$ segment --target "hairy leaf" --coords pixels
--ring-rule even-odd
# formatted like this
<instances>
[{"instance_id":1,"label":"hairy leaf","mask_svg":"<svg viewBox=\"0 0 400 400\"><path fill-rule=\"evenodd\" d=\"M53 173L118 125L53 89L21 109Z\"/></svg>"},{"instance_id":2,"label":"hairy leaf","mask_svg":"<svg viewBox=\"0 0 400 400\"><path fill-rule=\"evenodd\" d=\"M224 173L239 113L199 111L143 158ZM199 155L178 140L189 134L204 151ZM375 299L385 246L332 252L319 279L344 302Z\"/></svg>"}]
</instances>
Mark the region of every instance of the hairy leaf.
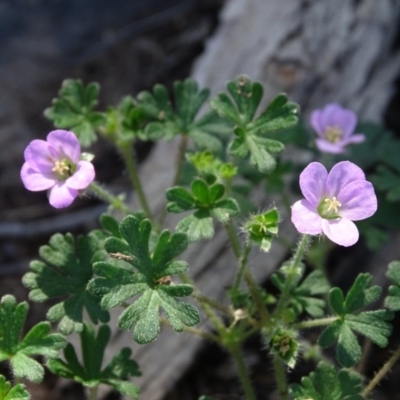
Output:
<instances>
[{"instance_id":1,"label":"hairy leaf","mask_svg":"<svg viewBox=\"0 0 400 400\"><path fill-rule=\"evenodd\" d=\"M7 382L4 376L0 375L0 400L29 400L30 396L29 392L25 389L25 385L21 384L18 384L12 387L10 382Z\"/></svg>"},{"instance_id":2,"label":"hairy leaf","mask_svg":"<svg viewBox=\"0 0 400 400\"><path fill-rule=\"evenodd\" d=\"M44 113L47 118L53 121L54 125L58 128L66 128L72 130L77 136L82 146L88 146L96 140L95 128L106 123L106 119L103 114L93 111L98 102L99 86L97 83L90 83L85 87L80 80L67 79L63 81L58 98L53 99L51 107L46 109Z\"/></svg>"},{"instance_id":3,"label":"hairy leaf","mask_svg":"<svg viewBox=\"0 0 400 400\"><path fill-rule=\"evenodd\" d=\"M230 97L225 93L220 93L218 97L214 98L210 101L210 106L220 115L234 122L236 126L234 132L236 136L229 145L229 152L233 157L243 158L250 154L250 162L260 171L264 173L272 171L275 167L276 163L275 159L272 154L281 152L284 148L283 143L265 136L275 132L292 126L298 122L298 105L288 102L286 95L281 94L274 98L263 112L256 118L256 113L263 96L263 86L258 82L253 82L247 77L243 75L227 83L227 87Z\"/></svg>"},{"instance_id":4,"label":"hairy leaf","mask_svg":"<svg viewBox=\"0 0 400 400\"><path fill-rule=\"evenodd\" d=\"M191 188L192 193L181 187L174 187L167 190L166 196L169 201L167 205L167 210L172 213L178 213L191 210L195 210L195 212L179 222L176 229L179 232L185 233L191 242L203 239L210 239L214 234L213 217L223 223L227 223L231 218L239 213L239 207L236 201L232 198L223 198L225 191L225 187L221 183L215 182L211 184L202 179L197 178L192 181Z\"/></svg>"},{"instance_id":5,"label":"hairy leaf","mask_svg":"<svg viewBox=\"0 0 400 400\"><path fill-rule=\"evenodd\" d=\"M230 130L230 124L213 112L207 113L200 118L196 119L197 114L209 96L209 89L199 89L196 81L192 79L187 79L183 81L176 81L174 84L174 102L170 100L167 90L164 86L159 84L154 87L152 92L145 91L138 95L138 107L144 116L152 121L145 127L145 135L150 139L163 137L170 139L179 134L187 135L200 147L207 148L213 151L220 150L222 146L218 135L225 133ZM173 102L175 107L172 106Z\"/></svg>"},{"instance_id":6,"label":"hairy leaf","mask_svg":"<svg viewBox=\"0 0 400 400\"><path fill-rule=\"evenodd\" d=\"M111 331L109 327L105 325L100 326L97 335L90 324L85 323L82 332L80 333L83 364L80 363L74 348L71 344L68 344L64 351L64 360L60 359L53 359L48 361L47 366L54 373L68 379L72 379L88 387L96 387L101 383L112 387L121 393L135 399L138 398L139 390L135 385L127 381L128 377L141 375L137 362L130 358L132 349L124 348L117 353L106 367L102 369L102 365L105 349L110 339Z\"/></svg>"},{"instance_id":7,"label":"hairy leaf","mask_svg":"<svg viewBox=\"0 0 400 400\"><path fill-rule=\"evenodd\" d=\"M367 337L373 342L381 347L385 347L388 342L388 338L392 331L392 327L389 321L393 318L393 314L388 310L360 311L360 309L377 300L381 293L381 288L377 286L372 286L372 276L366 273L359 275L345 297L340 289L336 287L332 289L329 294L329 302L332 309L337 314L338 318L321 333L318 342L322 347L329 347L337 342L336 356L339 363L346 367L350 367L357 363L361 357L361 348L353 331L357 332Z\"/></svg>"},{"instance_id":8,"label":"hairy leaf","mask_svg":"<svg viewBox=\"0 0 400 400\"><path fill-rule=\"evenodd\" d=\"M151 224L148 220L139 220L136 216L130 215L123 219L119 228L121 237L112 237L106 240L105 244L106 250L110 253L117 253L125 256L126 267L105 262L98 262L94 265L95 273L99 276L89 283L89 290L94 294L102 297L101 304L104 309L110 309L128 301L132 301L121 314L119 320L120 329L127 330L133 329L133 339L139 343L147 343L156 339L160 331L159 308L164 311L174 330L182 331L185 325L192 326L199 322L199 315L196 308L175 298L191 295L193 288L189 285L173 284L171 275L184 273L188 268L187 264L182 261L175 261L174 258L181 254L186 248L188 244L187 236L182 233L172 234L165 229L159 236L152 252L149 247L149 240L152 229ZM137 299L133 298L139 295Z\"/></svg>"},{"instance_id":9,"label":"hairy leaf","mask_svg":"<svg viewBox=\"0 0 400 400\"><path fill-rule=\"evenodd\" d=\"M76 242L71 234L62 235L57 233L51 237L49 244L40 248L39 253L44 261L32 261L30 265L31 271L24 275L23 280L24 286L30 289L29 297L31 301L42 302L50 299L61 298L63 299L51 307L48 312L47 317L51 322L59 321L58 329L66 336L74 331L80 332L83 328L82 315L84 307L93 322L108 322L109 318L108 312L101 309L98 299L87 291L87 284L93 275L92 264L97 261L103 260L106 255L103 246L105 235L99 231L94 231L85 236L79 236Z\"/></svg>"},{"instance_id":10,"label":"hairy leaf","mask_svg":"<svg viewBox=\"0 0 400 400\"><path fill-rule=\"evenodd\" d=\"M9 360L13 372L16 377L24 377L33 382L41 382L44 375L44 370L41 364L30 356L41 355L50 358L55 358L58 354L58 350L66 346L66 339L60 334L52 334L49 322L41 322L32 327L22 340L21 338L22 330L24 325L29 307L26 302L17 304L15 299L12 295L7 295L2 297L0 304L0 361Z\"/></svg>"},{"instance_id":11,"label":"hairy leaf","mask_svg":"<svg viewBox=\"0 0 400 400\"><path fill-rule=\"evenodd\" d=\"M317 366L316 370L307 377L302 378L301 384L294 384L290 385L290 393L294 400L363 400L364 398L361 394L362 389L361 378L357 373L346 369L342 369L337 371L335 367L324 362L320 362Z\"/></svg>"}]
</instances>

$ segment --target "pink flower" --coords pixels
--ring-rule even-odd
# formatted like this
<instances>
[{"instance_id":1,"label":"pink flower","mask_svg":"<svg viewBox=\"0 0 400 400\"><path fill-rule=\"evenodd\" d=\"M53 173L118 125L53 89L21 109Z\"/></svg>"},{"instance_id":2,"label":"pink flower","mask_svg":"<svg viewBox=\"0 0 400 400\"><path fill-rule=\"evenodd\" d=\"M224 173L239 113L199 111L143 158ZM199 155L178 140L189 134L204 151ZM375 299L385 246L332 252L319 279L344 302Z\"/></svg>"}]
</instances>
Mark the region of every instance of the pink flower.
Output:
<instances>
[{"instance_id":1,"label":"pink flower","mask_svg":"<svg viewBox=\"0 0 400 400\"><path fill-rule=\"evenodd\" d=\"M90 161L80 160L81 152L80 143L73 132L62 130L56 130L49 133L47 137L47 141L41 140L33 140L26 148L24 154L25 162L22 167L21 172L21 178L26 189L33 191L40 191L49 189L49 201L52 206L56 208L63 208L69 206L77 196L80 190L87 188L90 183L94 180L95 174L94 167Z\"/></svg>"},{"instance_id":2,"label":"pink flower","mask_svg":"<svg viewBox=\"0 0 400 400\"><path fill-rule=\"evenodd\" d=\"M365 140L365 136L362 134L353 134L357 123L357 117L355 113L342 107L338 104L328 104L322 109L314 110L311 114L310 122L313 128L319 137L316 140L316 145L318 149L324 152L338 154L344 152L346 146L352 143L360 143Z\"/></svg>"},{"instance_id":3,"label":"pink flower","mask_svg":"<svg viewBox=\"0 0 400 400\"><path fill-rule=\"evenodd\" d=\"M296 202L292 207L292 214L291 219L296 228L300 233L313 235L324 234L332 241L343 246L350 246L358 242L359 232L353 221L365 219L373 215L377 209L377 199L372 184L366 180L363 171L356 165L348 161L344 161L336 164L329 173L322 164L315 162L310 163L300 175L300 188L305 199Z\"/></svg>"}]
</instances>

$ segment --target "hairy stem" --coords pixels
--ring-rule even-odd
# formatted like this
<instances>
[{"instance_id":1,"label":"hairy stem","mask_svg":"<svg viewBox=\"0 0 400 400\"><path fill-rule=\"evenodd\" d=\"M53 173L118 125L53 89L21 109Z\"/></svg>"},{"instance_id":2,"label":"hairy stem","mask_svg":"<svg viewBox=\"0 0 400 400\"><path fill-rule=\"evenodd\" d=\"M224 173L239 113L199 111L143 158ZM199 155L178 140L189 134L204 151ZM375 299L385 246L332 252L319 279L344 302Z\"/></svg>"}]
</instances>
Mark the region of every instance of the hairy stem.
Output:
<instances>
[{"instance_id":1,"label":"hairy stem","mask_svg":"<svg viewBox=\"0 0 400 400\"><path fill-rule=\"evenodd\" d=\"M365 370L370 354L370 352L372 348L372 341L368 338L366 338L363 344L362 349L362 355L361 359L356 368L356 370L360 375L364 375Z\"/></svg>"},{"instance_id":2,"label":"hairy stem","mask_svg":"<svg viewBox=\"0 0 400 400\"><path fill-rule=\"evenodd\" d=\"M213 334L196 328L185 326L184 325L183 331L209 340L217 343L221 343L221 341L219 337ZM170 326L171 326L170 322L165 318L160 318L160 322L165 325Z\"/></svg>"},{"instance_id":3,"label":"hairy stem","mask_svg":"<svg viewBox=\"0 0 400 400\"><path fill-rule=\"evenodd\" d=\"M377 385L385 376L399 359L400 359L400 346L399 346L389 359L382 367L377 373L374 377L364 389L362 393L363 397L367 398Z\"/></svg>"},{"instance_id":4,"label":"hairy stem","mask_svg":"<svg viewBox=\"0 0 400 400\"><path fill-rule=\"evenodd\" d=\"M247 266L245 270L245 275L244 275L246 283L252 296L254 300L261 319L261 323L263 327L271 327L271 317L265 305L259 290L259 288L249 268Z\"/></svg>"},{"instance_id":5,"label":"hairy stem","mask_svg":"<svg viewBox=\"0 0 400 400\"><path fill-rule=\"evenodd\" d=\"M133 186L138 196L140 204L147 217L154 223L154 219L150 210L147 199L144 192L138 173L132 144L129 140L129 142L125 142L118 145L120 151L128 171L129 176L131 180Z\"/></svg>"},{"instance_id":6,"label":"hairy stem","mask_svg":"<svg viewBox=\"0 0 400 400\"><path fill-rule=\"evenodd\" d=\"M253 387L251 383L250 377L248 373L248 370L245 364L240 346L240 344L235 342L227 346L228 349L235 363L237 369L238 375L242 385L245 395L246 400L256 400L256 398Z\"/></svg>"},{"instance_id":7,"label":"hairy stem","mask_svg":"<svg viewBox=\"0 0 400 400\"><path fill-rule=\"evenodd\" d=\"M232 288L235 293L239 288L242 278L246 268L248 257L252 248L250 244L247 244L243 253L239 261L239 268Z\"/></svg>"},{"instance_id":8,"label":"hairy stem","mask_svg":"<svg viewBox=\"0 0 400 400\"><path fill-rule=\"evenodd\" d=\"M183 163L185 159L185 154L187 149L188 143L188 135L186 134L181 134L181 139L176 157L175 170L175 172L173 180L171 184L171 188L177 185L179 181L180 177L182 173ZM162 226L166 217L167 213L166 207L164 207L161 212L161 214L159 220L159 225Z\"/></svg>"},{"instance_id":9,"label":"hairy stem","mask_svg":"<svg viewBox=\"0 0 400 400\"><path fill-rule=\"evenodd\" d=\"M293 328L298 330L307 328L311 328L315 327L328 325L336 321L339 318L336 316L332 317L329 317L311 320L299 322L299 323L293 325Z\"/></svg>"},{"instance_id":10,"label":"hairy stem","mask_svg":"<svg viewBox=\"0 0 400 400\"><path fill-rule=\"evenodd\" d=\"M98 386L94 386L96 387L92 387L88 389L88 400L97 400Z\"/></svg>"},{"instance_id":11,"label":"hairy stem","mask_svg":"<svg viewBox=\"0 0 400 400\"><path fill-rule=\"evenodd\" d=\"M240 240L239 239L234 226L231 220L229 220L225 225L226 231L234 253L236 258L239 260L242 252Z\"/></svg>"},{"instance_id":12,"label":"hairy stem","mask_svg":"<svg viewBox=\"0 0 400 400\"><path fill-rule=\"evenodd\" d=\"M273 359L273 364L278 391L280 400L288 400L288 386L285 369L284 365L280 358L274 354Z\"/></svg>"},{"instance_id":13,"label":"hairy stem","mask_svg":"<svg viewBox=\"0 0 400 400\"><path fill-rule=\"evenodd\" d=\"M300 241L293 257L290 265L288 268L287 276L284 285L275 313L278 318L280 317L288 300L292 283L297 274L297 270L307 248L310 240L310 235L303 235Z\"/></svg>"},{"instance_id":14,"label":"hairy stem","mask_svg":"<svg viewBox=\"0 0 400 400\"><path fill-rule=\"evenodd\" d=\"M127 206L125 205L121 199L113 195L105 189L99 184L95 182L92 182L89 186L90 191L99 198L109 204L114 208L126 214L132 213L131 212Z\"/></svg>"},{"instance_id":15,"label":"hairy stem","mask_svg":"<svg viewBox=\"0 0 400 400\"><path fill-rule=\"evenodd\" d=\"M186 134L181 134L181 140L179 145L178 152L176 157L175 172L174 177L172 182L172 186L176 186L178 183L182 173L183 163L185 159L185 154L187 149L188 143L188 135Z\"/></svg>"},{"instance_id":16,"label":"hairy stem","mask_svg":"<svg viewBox=\"0 0 400 400\"><path fill-rule=\"evenodd\" d=\"M200 302L202 302L206 303L215 309L229 316L233 317L233 312L229 307L225 306L214 300L204 295L198 290L195 289L193 293L193 297Z\"/></svg>"}]
</instances>

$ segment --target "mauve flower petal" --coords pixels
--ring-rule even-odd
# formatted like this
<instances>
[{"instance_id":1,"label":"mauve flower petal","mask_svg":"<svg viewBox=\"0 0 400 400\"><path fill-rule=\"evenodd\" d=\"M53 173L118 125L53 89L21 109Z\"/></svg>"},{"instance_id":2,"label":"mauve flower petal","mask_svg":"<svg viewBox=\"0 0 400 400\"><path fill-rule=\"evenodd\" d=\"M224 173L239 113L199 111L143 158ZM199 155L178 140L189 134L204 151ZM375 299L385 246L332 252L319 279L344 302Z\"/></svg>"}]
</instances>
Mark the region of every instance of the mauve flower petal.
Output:
<instances>
[{"instance_id":1,"label":"mauve flower petal","mask_svg":"<svg viewBox=\"0 0 400 400\"><path fill-rule=\"evenodd\" d=\"M57 209L62 208L68 207L78 195L78 191L74 189L68 188L65 182L59 182L50 190L49 197L49 201L50 205Z\"/></svg>"},{"instance_id":2,"label":"mauve flower petal","mask_svg":"<svg viewBox=\"0 0 400 400\"><path fill-rule=\"evenodd\" d=\"M342 189L336 198L342 205L339 212L341 216L354 221L365 219L373 215L377 209L377 198L373 186L370 182L363 180L351 182Z\"/></svg>"},{"instance_id":3,"label":"mauve flower petal","mask_svg":"<svg viewBox=\"0 0 400 400\"><path fill-rule=\"evenodd\" d=\"M322 114L322 110L318 110L318 109L312 112L310 116L310 121L311 125L316 133L320 136L323 137L323 135L325 128L322 123L321 118Z\"/></svg>"},{"instance_id":4,"label":"mauve flower petal","mask_svg":"<svg viewBox=\"0 0 400 400\"><path fill-rule=\"evenodd\" d=\"M306 199L310 204L316 208L320 202L324 194L325 189L325 185L328 173L324 166L317 162L312 162L306 167L300 175L299 183L302 193Z\"/></svg>"},{"instance_id":5,"label":"mauve flower petal","mask_svg":"<svg viewBox=\"0 0 400 400\"><path fill-rule=\"evenodd\" d=\"M336 143L332 143L324 139L316 139L315 142L318 149L323 152L335 154L340 154L345 152L343 151L345 151L340 142Z\"/></svg>"},{"instance_id":6,"label":"mauve flower petal","mask_svg":"<svg viewBox=\"0 0 400 400\"><path fill-rule=\"evenodd\" d=\"M74 163L77 163L79 160L81 150L79 141L74 133L70 131L60 130L54 130L49 133L47 137L47 141L50 145L58 154L57 158L61 159L65 157Z\"/></svg>"},{"instance_id":7,"label":"mauve flower petal","mask_svg":"<svg viewBox=\"0 0 400 400\"><path fill-rule=\"evenodd\" d=\"M57 182L57 181L53 173L49 174L44 174L33 169L27 162L23 164L21 169L20 176L25 188L31 191L39 191L46 190L54 186Z\"/></svg>"},{"instance_id":8,"label":"mauve flower petal","mask_svg":"<svg viewBox=\"0 0 400 400\"><path fill-rule=\"evenodd\" d=\"M66 180L66 184L69 188L78 190L87 188L92 181L94 180L95 176L95 171L92 163L88 161L79 161L76 170L74 174Z\"/></svg>"},{"instance_id":9,"label":"mauve flower petal","mask_svg":"<svg viewBox=\"0 0 400 400\"><path fill-rule=\"evenodd\" d=\"M32 141L26 148L24 152L24 156L25 160L31 167L37 171L41 171L49 173L53 167L54 163L50 152L49 145L46 141L36 139Z\"/></svg>"},{"instance_id":10,"label":"mauve flower petal","mask_svg":"<svg viewBox=\"0 0 400 400\"><path fill-rule=\"evenodd\" d=\"M337 126L342 130L343 134L343 140L349 136L353 133L357 123L357 117L355 113L347 109L341 108L336 110L336 111L332 116L332 126Z\"/></svg>"},{"instance_id":11,"label":"mauve flower petal","mask_svg":"<svg viewBox=\"0 0 400 400\"><path fill-rule=\"evenodd\" d=\"M362 170L356 165L348 161L343 161L338 163L334 166L329 173L326 183L326 194L328 197L337 196L344 187L351 182L359 180L365 180L365 176Z\"/></svg>"},{"instance_id":12,"label":"mauve flower petal","mask_svg":"<svg viewBox=\"0 0 400 400\"><path fill-rule=\"evenodd\" d=\"M295 226L298 232L305 234L316 235L322 233L321 224L322 219L317 213L312 205L306 200L300 200L293 204L291 211L291 221Z\"/></svg>"},{"instance_id":13,"label":"mauve flower petal","mask_svg":"<svg viewBox=\"0 0 400 400\"><path fill-rule=\"evenodd\" d=\"M322 229L324 233L330 240L339 245L347 247L353 245L357 242L359 237L359 233L357 228L355 224L351 221L345 218L339 218L341 219L330 220L322 219Z\"/></svg>"},{"instance_id":14,"label":"mauve flower petal","mask_svg":"<svg viewBox=\"0 0 400 400\"><path fill-rule=\"evenodd\" d=\"M364 142L366 138L364 134L354 134L340 142L342 146L346 146L349 144L356 143L360 143Z\"/></svg>"},{"instance_id":15,"label":"mauve flower petal","mask_svg":"<svg viewBox=\"0 0 400 400\"><path fill-rule=\"evenodd\" d=\"M333 103L329 104L327 104L322 110L321 122L323 126L324 130L328 127L333 127L334 125L334 117L337 112L342 110L342 108L339 104Z\"/></svg>"}]
</instances>

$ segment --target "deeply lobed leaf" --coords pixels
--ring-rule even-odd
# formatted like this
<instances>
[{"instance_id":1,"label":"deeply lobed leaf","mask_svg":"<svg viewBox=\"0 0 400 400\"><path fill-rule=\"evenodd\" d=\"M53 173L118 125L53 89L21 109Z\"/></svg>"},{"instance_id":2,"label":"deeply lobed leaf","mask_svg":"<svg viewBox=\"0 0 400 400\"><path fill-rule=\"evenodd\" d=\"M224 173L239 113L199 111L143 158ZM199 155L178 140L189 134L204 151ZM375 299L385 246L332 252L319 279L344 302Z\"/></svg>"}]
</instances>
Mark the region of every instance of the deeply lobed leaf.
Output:
<instances>
[{"instance_id":1,"label":"deeply lobed leaf","mask_svg":"<svg viewBox=\"0 0 400 400\"><path fill-rule=\"evenodd\" d=\"M261 173L271 172L275 168L276 162L271 153L280 153L284 148L284 144L278 141L264 136L292 126L298 122L298 105L288 102L286 95L282 94L273 99L264 111L257 117L255 117L257 109L261 101L263 94L263 90L262 85L258 82L253 82L247 77L243 75L227 83L227 88L231 97L224 93L221 93L210 101L210 106L220 115L233 121L236 125L234 131L235 137L228 147L229 152L233 157L245 158L250 152L250 163L258 168Z\"/></svg>"},{"instance_id":2,"label":"deeply lobed leaf","mask_svg":"<svg viewBox=\"0 0 400 400\"><path fill-rule=\"evenodd\" d=\"M177 232L186 234L190 242L193 242L202 239L210 239L214 234L214 228L212 216L222 223L227 223L229 219L235 216L239 213L239 207L236 201L232 198L224 198L225 188L222 184L213 180L212 185L203 179L196 178L192 181L191 188L192 193L181 187L174 187L166 191L166 196L169 201L167 205L167 211L174 213L178 213L194 209L195 212L181 220L176 227Z\"/></svg>"},{"instance_id":3,"label":"deeply lobed leaf","mask_svg":"<svg viewBox=\"0 0 400 400\"><path fill-rule=\"evenodd\" d=\"M128 348L123 348L117 353L106 367L102 370L102 365L105 349L111 336L111 331L109 327L105 325L100 326L97 335L93 328L90 324L85 323L82 332L80 333L82 354L82 365L80 362L73 346L69 343L64 352L64 360L60 359L51 359L47 364L48 368L54 373L68 379L72 379L88 387L95 387L102 383L111 386L122 394L129 396L134 399L138 398L139 389L135 385L125 380L132 376L140 376L140 372L136 361L130 358L132 351Z\"/></svg>"},{"instance_id":4,"label":"deeply lobed leaf","mask_svg":"<svg viewBox=\"0 0 400 400\"><path fill-rule=\"evenodd\" d=\"M137 216L129 215L122 220L119 227L120 237L112 237L106 240L105 246L108 252L122 254L125 260L125 266L103 262L96 263L94 267L98 277L92 280L88 286L90 291L96 295L102 296L101 304L106 310L127 302L138 295L140 296L124 310L119 319L119 325L121 329L133 329L133 338L139 343L147 343L156 339L160 331L159 308L163 309L173 328L177 331L182 331L185 324L191 326L199 323L199 315L197 309L190 305L174 299L177 297L182 297L190 295L193 289L190 285L173 284L170 275L184 273L188 268L186 262L173 260L187 248L188 243L187 236L181 232L173 234L165 230L159 236L152 252L149 248L149 241L152 228L148 220L139 220Z\"/></svg>"},{"instance_id":5,"label":"deeply lobed leaf","mask_svg":"<svg viewBox=\"0 0 400 400\"><path fill-rule=\"evenodd\" d=\"M138 95L138 107L145 117L146 116L152 121L145 127L145 136L150 139L164 137L167 139L171 139L179 134L188 135L200 147L204 147L214 151L222 149L221 142L218 135L229 131L229 124L213 112L207 113L200 118L196 119L197 114L205 102L209 95L209 89L199 89L197 82L190 78L183 81L176 81L174 84L174 103L170 100L166 88L162 85L156 85L152 92L145 91ZM171 105L175 103L175 108Z\"/></svg>"},{"instance_id":6,"label":"deeply lobed leaf","mask_svg":"<svg viewBox=\"0 0 400 400\"><path fill-rule=\"evenodd\" d=\"M0 400L28 400L31 398L29 392L25 389L25 385L22 384L18 384L12 387L10 382L6 381L6 379L4 376L0 375Z\"/></svg>"},{"instance_id":7,"label":"deeply lobed leaf","mask_svg":"<svg viewBox=\"0 0 400 400\"><path fill-rule=\"evenodd\" d=\"M99 231L93 231L89 235L79 236L76 242L71 234L62 235L58 234L52 236L48 245L40 247L39 253L44 261L34 260L30 265L31 271L24 275L23 280L24 286L30 289L29 298L33 301L40 302L61 297L64 298L49 309L47 316L50 321L60 321L58 327L61 332L67 335L75 331L80 332L83 328L82 315L84 307L93 322L107 322L109 318L108 313L100 308L99 301L92 294L87 291L87 284L93 275L92 266L93 262L102 260L106 254L103 248L104 234Z\"/></svg>"},{"instance_id":8,"label":"deeply lobed leaf","mask_svg":"<svg viewBox=\"0 0 400 400\"><path fill-rule=\"evenodd\" d=\"M66 128L72 130L77 136L82 146L88 146L93 143L96 139L95 129L99 126L105 124L106 120L103 114L92 111L97 104L99 92L99 85L96 83L90 83L85 87L80 80L67 79L63 81L58 98L53 99L51 107L46 109L44 113L47 118L53 121L54 125L58 128Z\"/></svg>"},{"instance_id":9,"label":"deeply lobed leaf","mask_svg":"<svg viewBox=\"0 0 400 400\"><path fill-rule=\"evenodd\" d=\"M336 356L339 363L344 366L351 367L361 359L361 348L353 331L357 332L367 337L373 342L382 347L387 346L387 339L391 333L392 327L389 321L393 318L393 314L389 311L385 310L367 311L360 311L361 308L375 301L379 298L381 292L381 288L377 286L372 286L372 276L369 274L360 274L345 297L339 288L332 288L329 294L329 299L330 305L338 316L338 319L326 328L321 334L318 340L319 344L325 348L337 343Z\"/></svg>"},{"instance_id":10,"label":"deeply lobed leaf","mask_svg":"<svg viewBox=\"0 0 400 400\"><path fill-rule=\"evenodd\" d=\"M24 302L17 304L15 299L12 295L7 295L2 297L0 304L0 361L9 360L13 373L17 377L24 377L34 382L41 382L44 375L44 370L41 364L30 357L40 355L50 358L54 358L58 356L58 351L67 345L64 336L57 334L52 334L49 322L41 322L34 326L30 330L22 340L21 337L22 331L28 311L28 304Z\"/></svg>"},{"instance_id":11,"label":"deeply lobed leaf","mask_svg":"<svg viewBox=\"0 0 400 400\"><path fill-rule=\"evenodd\" d=\"M361 377L355 372L344 369L337 371L334 366L333 366L321 361L317 366L316 370L307 377L302 378L301 384L294 384L290 385L290 394L293 396L294 400L304 400L308 399L317 400L363 400L364 398L361 394L362 387L361 384Z\"/></svg>"}]
</instances>

